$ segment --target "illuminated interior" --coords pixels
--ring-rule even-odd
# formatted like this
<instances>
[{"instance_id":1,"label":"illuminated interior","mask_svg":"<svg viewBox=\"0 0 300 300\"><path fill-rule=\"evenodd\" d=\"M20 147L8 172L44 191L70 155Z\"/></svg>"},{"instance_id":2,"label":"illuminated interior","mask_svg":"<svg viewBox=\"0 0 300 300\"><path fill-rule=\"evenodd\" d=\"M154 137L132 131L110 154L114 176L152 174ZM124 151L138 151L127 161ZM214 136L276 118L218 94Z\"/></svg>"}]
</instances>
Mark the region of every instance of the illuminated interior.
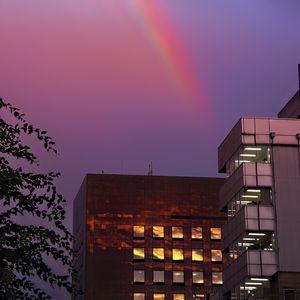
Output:
<instances>
[{"instance_id":1,"label":"illuminated interior","mask_svg":"<svg viewBox=\"0 0 300 300\"><path fill-rule=\"evenodd\" d=\"M236 299L239 295L239 298L247 299L251 299L257 295L261 294L260 293L259 291L265 288L269 288L270 287L269 280L268 278L260 277L253 277L248 279L239 286L232 290L231 293L233 297L231 298Z\"/></svg>"},{"instance_id":2,"label":"illuminated interior","mask_svg":"<svg viewBox=\"0 0 300 300\"><path fill-rule=\"evenodd\" d=\"M184 300L185 298L184 294L173 294L173 300Z\"/></svg>"},{"instance_id":3,"label":"illuminated interior","mask_svg":"<svg viewBox=\"0 0 300 300\"><path fill-rule=\"evenodd\" d=\"M164 248L153 248L153 260L164 260Z\"/></svg>"},{"instance_id":4,"label":"illuminated interior","mask_svg":"<svg viewBox=\"0 0 300 300\"><path fill-rule=\"evenodd\" d=\"M199 300L205 298L205 294L200 294L198 293L194 294L193 292L193 298L191 299L195 300Z\"/></svg>"},{"instance_id":5,"label":"illuminated interior","mask_svg":"<svg viewBox=\"0 0 300 300\"><path fill-rule=\"evenodd\" d=\"M204 275L202 271L198 272L200 271L196 272L192 272L192 280L193 284L204 284Z\"/></svg>"},{"instance_id":6,"label":"illuminated interior","mask_svg":"<svg viewBox=\"0 0 300 300\"><path fill-rule=\"evenodd\" d=\"M219 250L212 249L211 252L211 261L214 262L222 262L222 252L223 251Z\"/></svg>"},{"instance_id":7,"label":"illuminated interior","mask_svg":"<svg viewBox=\"0 0 300 300\"><path fill-rule=\"evenodd\" d=\"M184 271L173 271L173 283L184 283Z\"/></svg>"},{"instance_id":8,"label":"illuminated interior","mask_svg":"<svg viewBox=\"0 0 300 300\"><path fill-rule=\"evenodd\" d=\"M153 273L153 282L156 283L164 283L165 279L164 281L164 271L160 271L154 270Z\"/></svg>"},{"instance_id":9,"label":"illuminated interior","mask_svg":"<svg viewBox=\"0 0 300 300\"><path fill-rule=\"evenodd\" d=\"M175 239L182 239L184 237L183 232L183 227L181 227L173 226L172 229L172 238Z\"/></svg>"},{"instance_id":10,"label":"illuminated interior","mask_svg":"<svg viewBox=\"0 0 300 300\"><path fill-rule=\"evenodd\" d=\"M211 239L214 240L221 240L221 228L210 228L211 235Z\"/></svg>"},{"instance_id":11,"label":"illuminated interior","mask_svg":"<svg viewBox=\"0 0 300 300\"><path fill-rule=\"evenodd\" d=\"M165 300L165 294L163 293L154 293L153 296L153 300Z\"/></svg>"},{"instance_id":12,"label":"illuminated interior","mask_svg":"<svg viewBox=\"0 0 300 300\"><path fill-rule=\"evenodd\" d=\"M212 284L220 285L223 284L222 273L223 272L212 272Z\"/></svg>"},{"instance_id":13,"label":"illuminated interior","mask_svg":"<svg viewBox=\"0 0 300 300\"><path fill-rule=\"evenodd\" d=\"M162 226L153 226L153 238L164 238L164 227Z\"/></svg>"},{"instance_id":14,"label":"illuminated interior","mask_svg":"<svg viewBox=\"0 0 300 300\"><path fill-rule=\"evenodd\" d=\"M145 300L145 294L143 293L134 293L133 295L133 299L136 300Z\"/></svg>"},{"instance_id":15,"label":"illuminated interior","mask_svg":"<svg viewBox=\"0 0 300 300\"><path fill-rule=\"evenodd\" d=\"M145 281L145 271L143 270L134 270L133 273L133 281L136 283L144 283Z\"/></svg>"},{"instance_id":16,"label":"illuminated interior","mask_svg":"<svg viewBox=\"0 0 300 300\"><path fill-rule=\"evenodd\" d=\"M192 239L203 239L202 227L192 227L192 230L191 235Z\"/></svg>"},{"instance_id":17,"label":"illuminated interior","mask_svg":"<svg viewBox=\"0 0 300 300\"><path fill-rule=\"evenodd\" d=\"M172 249L172 260L175 261L182 261L184 260L184 256L183 249Z\"/></svg>"},{"instance_id":18,"label":"illuminated interior","mask_svg":"<svg viewBox=\"0 0 300 300\"><path fill-rule=\"evenodd\" d=\"M203 262L203 249L193 249L192 252L192 261L195 262Z\"/></svg>"},{"instance_id":19,"label":"illuminated interior","mask_svg":"<svg viewBox=\"0 0 300 300\"><path fill-rule=\"evenodd\" d=\"M137 226L133 226L133 237L136 238L144 238L145 228L144 226L140 225L135 225Z\"/></svg>"},{"instance_id":20,"label":"illuminated interior","mask_svg":"<svg viewBox=\"0 0 300 300\"><path fill-rule=\"evenodd\" d=\"M145 258L145 249L143 248L133 248L133 259L136 260L144 260Z\"/></svg>"}]
</instances>

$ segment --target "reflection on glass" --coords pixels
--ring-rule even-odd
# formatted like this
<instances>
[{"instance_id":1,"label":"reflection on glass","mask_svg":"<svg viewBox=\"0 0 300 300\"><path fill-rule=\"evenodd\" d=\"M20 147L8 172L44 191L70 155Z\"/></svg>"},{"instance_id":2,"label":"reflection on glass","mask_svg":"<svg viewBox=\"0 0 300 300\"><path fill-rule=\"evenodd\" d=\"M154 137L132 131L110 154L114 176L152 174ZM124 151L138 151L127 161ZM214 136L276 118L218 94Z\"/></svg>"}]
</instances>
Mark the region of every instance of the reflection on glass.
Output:
<instances>
[{"instance_id":1,"label":"reflection on glass","mask_svg":"<svg viewBox=\"0 0 300 300\"><path fill-rule=\"evenodd\" d=\"M204 284L204 277L203 272L192 272L192 280L194 281L191 281L195 284Z\"/></svg>"},{"instance_id":2,"label":"reflection on glass","mask_svg":"<svg viewBox=\"0 0 300 300\"><path fill-rule=\"evenodd\" d=\"M223 284L222 276L222 272L212 272L212 284Z\"/></svg>"},{"instance_id":3,"label":"reflection on glass","mask_svg":"<svg viewBox=\"0 0 300 300\"><path fill-rule=\"evenodd\" d=\"M153 248L153 260L164 260L164 248Z\"/></svg>"},{"instance_id":4,"label":"reflection on glass","mask_svg":"<svg viewBox=\"0 0 300 300\"><path fill-rule=\"evenodd\" d=\"M165 294L163 293L154 293L153 296L153 300L165 300Z\"/></svg>"},{"instance_id":5,"label":"reflection on glass","mask_svg":"<svg viewBox=\"0 0 300 300\"><path fill-rule=\"evenodd\" d=\"M177 239L182 239L183 237L183 227L172 227L172 238Z\"/></svg>"},{"instance_id":6,"label":"reflection on glass","mask_svg":"<svg viewBox=\"0 0 300 300\"><path fill-rule=\"evenodd\" d=\"M184 294L173 294L173 300L184 300L185 298L184 299Z\"/></svg>"},{"instance_id":7,"label":"reflection on glass","mask_svg":"<svg viewBox=\"0 0 300 300\"><path fill-rule=\"evenodd\" d=\"M203 249L193 249L192 252L192 261L196 261L200 262L198 261L202 262L203 260Z\"/></svg>"},{"instance_id":8,"label":"reflection on glass","mask_svg":"<svg viewBox=\"0 0 300 300\"><path fill-rule=\"evenodd\" d=\"M133 295L133 299L136 300L145 300L145 294L143 293L134 293Z\"/></svg>"},{"instance_id":9,"label":"reflection on glass","mask_svg":"<svg viewBox=\"0 0 300 300\"><path fill-rule=\"evenodd\" d=\"M145 271L143 270L134 270L134 274L133 272L134 277L133 281L136 283L144 283L145 281Z\"/></svg>"},{"instance_id":10,"label":"reflection on glass","mask_svg":"<svg viewBox=\"0 0 300 300\"><path fill-rule=\"evenodd\" d=\"M183 249L172 249L172 260L175 261L183 261L184 259Z\"/></svg>"},{"instance_id":11,"label":"reflection on glass","mask_svg":"<svg viewBox=\"0 0 300 300\"><path fill-rule=\"evenodd\" d=\"M192 227L192 239L202 239L203 237L202 231L202 227Z\"/></svg>"},{"instance_id":12,"label":"reflection on glass","mask_svg":"<svg viewBox=\"0 0 300 300\"><path fill-rule=\"evenodd\" d=\"M153 238L164 238L164 227L162 226L153 226Z\"/></svg>"},{"instance_id":13,"label":"reflection on glass","mask_svg":"<svg viewBox=\"0 0 300 300\"><path fill-rule=\"evenodd\" d=\"M144 226L138 225L137 226L133 226L133 237L138 238L144 238Z\"/></svg>"},{"instance_id":14,"label":"reflection on glass","mask_svg":"<svg viewBox=\"0 0 300 300\"><path fill-rule=\"evenodd\" d=\"M210 229L211 233L211 239L216 240L220 240L221 238L221 228L212 228Z\"/></svg>"},{"instance_id":15,"label":"reflection on glass","mask_svg":"<svg viewBox=\"0 0 300 300\"><path fill-rule=\"evenodd\" d=\"M184 271L173 271L173 283L184 283Z\"/></svg>"},{"instance_id":16,"label":"reflection on glass","mask_svg":"<svg viewBox=\"0 0 300 300\"><path fill-rule=\"evenodd\" d=\"M164 271L158 271L154 270L153 273L153 282L156 283L164 283Z\"/></svg>"},{"instance_id":17,"label":"reflection on glass","mask_svg":"<svg viewBox=\"0 0 300 300\"><path fill-rule=\"evenodd\" d=\"M145 259L145 249L143 248L133 248L133 259L137 260L141 260Z\"/></svg>"},{"instance_id":18,"label":"reflection on glass","mask_svg":"<svg viewBox=\"0 0 300 300\"><path fill-rule=\"evenodd\" d=\"M211 250L211 258L212 262L222 262L222 251L220 250Z\"/></svg>"}]
</instances>

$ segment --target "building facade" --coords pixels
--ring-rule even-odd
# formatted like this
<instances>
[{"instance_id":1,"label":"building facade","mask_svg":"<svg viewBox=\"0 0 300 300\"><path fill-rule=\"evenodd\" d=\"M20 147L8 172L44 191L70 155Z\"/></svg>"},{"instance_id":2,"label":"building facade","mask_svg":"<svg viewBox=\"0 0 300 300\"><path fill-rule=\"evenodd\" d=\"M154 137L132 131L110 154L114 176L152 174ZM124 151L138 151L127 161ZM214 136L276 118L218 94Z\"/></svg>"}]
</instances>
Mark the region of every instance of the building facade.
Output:
<instances>
[{"instance_id":1,"label":"building facade","mask_svg":"<svg viewBox=\"0 0 300 300\"><path fill-rule=\"evenodd\" d=\"M172 177L162 176L141 176L94 174L90 174L86 176L74 203L74 234L76 238L75 248L77 255L74 261L79 273L79 280L78 284L85 294L75 299L120 300L189 300L207 298L222 282L223 259L221 248L221 227L226 219L226 214L218 211L218 196L223 179L215 178Z\"/></svg>"},{"instance_id":2,"label":"building facade","mask_svg":"<svg viewBox=\"0 0 300 300\"><path fill-rule=\"evenodd\" d=\"M218 149L218 162L219 172L228 175L220 193L220 209L228 214L228 220L222 228L223 246L223 253L228 253L229 257L223 272L224 285L221 290L222 299L300 299L300 173L300 95L298 91L286 106L282 109L277 118L241 118L228 135Z\"/></svg>"}]
</instances>

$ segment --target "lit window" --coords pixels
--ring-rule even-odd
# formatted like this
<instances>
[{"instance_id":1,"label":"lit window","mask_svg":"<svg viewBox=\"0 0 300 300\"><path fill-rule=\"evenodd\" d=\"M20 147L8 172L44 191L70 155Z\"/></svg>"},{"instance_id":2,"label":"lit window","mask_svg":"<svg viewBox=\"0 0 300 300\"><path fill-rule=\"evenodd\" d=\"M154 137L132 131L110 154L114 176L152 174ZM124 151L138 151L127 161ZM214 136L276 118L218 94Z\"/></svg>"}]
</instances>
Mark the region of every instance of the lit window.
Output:
<instances>
[{"instance_id":1,"label":"lit window","mask_svg":"<svg viewBox=\"0 0 300 300\"><path fill-rule=\"evenodd\" d=\"M133 248L133 259L136 260L144 260L145 258L145 249L143 248Z\"/></svg>"},{"instance_id":2,"label":"lit window","mask_svg":"<svg viewBox=\"0 0 300 300\"><path fill-rule=\"evenodd\" d=\"M172 260L175 261L183 261L184 259L183 249L172 249Z\"/></svg>"},{"instance_id":3,"label":"lit window","mask_svg":"<svg viewBox=\"0 0 300 300\"><path fill-rule=\"evenodd\" d=\"M184 300L185 299L184 294L173 294L173 300Z\"/></svg>"},{"instance_id":4,"label":"lit window","mask_svg":"<svg viewBox=\"0 0 300 300\"><path fill-rule=\"evenodd\" d=\"M153 238L164 238L164 227L162 226L153 226Z\"/></svg>"},{"instance_id":5,"label":"lit window","mask_svg":"<svg viewBox=\"0 0 300 300\"><path fill-rule=\"evenodd\" d=\"M212 284L223 284L222 273L223 272L212 272Z\"/></svg>"},{"instance_id":6,"label":"lit window","mask_svg":"<svg viewBox=\"0 0 300 300\"><path fill-rule=\"evenodd\" d=\"M193 284L204 284L204 276L203 272L192 272L192 280Z\"/></svg>"},{"instance_id":7,"label":"lit window","mask_svg":"<svg viewBox=\"0 0 300 300\"><path fill-rule=\"evenodd\" d=\"M133 237L136 238L144 238L145 229L144 226L143 226L137 225L139 226L133 226Z\"/></svg>"},{"instance_id":8,"label":"lit window","mask_svg":"<svg viewBox=\"0 0 300 300\"><path fill-rule=\"evenodd\" d=\"M195 300L199 300L205 298L205 294L194 294L193 292L193 298L191 299Z\"/></svg>"},{"instance_id":9,"label":"lit window","mask_svg":"<svg viewBox=\"0 0 300 300\"><path fill-rule=\"evenodd\" d=\"M192 261L197 262L203 262L203 249L193 249L192 252Z\"/></svg>"},{"instance_id":10,"label":"lit window","mask_svg":"<svg viewBox=\"0 0 300 300\"><path fill-rule=\"evenodd\" d=\"M133 273L133 281L136 283L144 283L145 281L145 271L143 270L134 270Z\"/></svg>"},{"instance_id":11,"label":"lit window","mask_svg":"<svg viewBox=\"0 0 300 300\"><path fill-rule=\"evenodd\" d=\"M153 296L153 300L165 300L165 294L163 293L154 293Z\"/></svg>"},{"instance_id":12,"label":"lit window","mask_svg":"<svg viewBox=\"0 0 300 300\"><path fill-rule=\"evenodd\" d=\"M212 228L210 229L211 233L211 239L216 240L220 240L221 238L221 228Z\"/></svg>"},{"instance_id":13,"label":"lit window","mask_svg":"<svg viewBox=\"0 0 300 300\"><path fill-rule=\"evenodd\" d=\"M184 271L173 271L173 283L184 283Z\"/></svg>"},{"instance_id":14,"label":"lit window","mask_svg":"<svg viewBox=\"0 0 300 300\"><path fill-rule=\"evenodd\" d=\"M164 283L164 271L158 271L154 270L153 273L153 282L156 283Z\"/></svg>"},{"instance_id":15,"label":"lit window","mask_svg":"<svg viewBox=\"0 0 300 300\"><path fill-rule=\"evenodd\" d=\"M222 251L220 250L211 250L211 261L214 262L222 262Z\"/></svg>"},{"instance_id":16,"label":"lit window","mask_svg":"<svg viewBox=\"0 0 300 300\"><path fill-rule=\"evenodd\" d=\"M153 260L164 260L164 248L153 248Z\"/></svg>"},{"instance_id":17,"label":"lit window","mask_svg":"<svg viewBox=\"0 0 300 300\"><path fill-rule=\"evenodd\" d=\"M143 293L134 293L133 296L133 300L145 300L145 294Z\"/></svg>"},{"instance_id":18,"label":"lit window","mask_svg":"<svg viewBox=\"0 0 300 300\"><path fill-rule=\"evenodd\" d=\"M172 238L175 239L182 239L183 237L183 227L174 227L176 226L172 227Z\"/></svg>"},{"instance_id":19,"label":"lit window","mask_svg":"<svg viewBox=\"0 0 300 300\"><path fill-rule=\"evenodd\" d=\"M203 238L202 227L192 227L192 236L191 234L192 239L201 239Z\"/></svg>"}]
</instances>

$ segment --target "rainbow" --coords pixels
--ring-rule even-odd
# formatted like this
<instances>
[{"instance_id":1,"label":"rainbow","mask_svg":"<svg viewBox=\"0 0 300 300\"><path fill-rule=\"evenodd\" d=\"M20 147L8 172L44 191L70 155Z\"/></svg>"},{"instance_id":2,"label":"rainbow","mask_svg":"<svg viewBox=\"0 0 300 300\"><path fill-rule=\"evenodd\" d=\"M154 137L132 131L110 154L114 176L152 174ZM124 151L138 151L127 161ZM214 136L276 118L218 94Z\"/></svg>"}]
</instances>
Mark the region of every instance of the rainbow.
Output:
<instances>
[{"instance_id":1,"label":"rainbow","mask_svg":"<svg viewBox=\"0 0 300 300\"><path fill-rule=\"evenodd\" d=\"M204 97L203 88L199 87L200 83L195 71L192 67L193 63L189 59L190 56L183 47L183 43L178 40L178 31L172 25L172 23L166 13L163 9L159 1L149 0L128 0L126 1L122 0L132 18L134 18L138 24L143 30L150 43L154 46L164 62L167 68L169 73L173 78L175 84L182 92L184 96L193 99L194 102L203 105Z\"/></svg>"}]
</instances>

